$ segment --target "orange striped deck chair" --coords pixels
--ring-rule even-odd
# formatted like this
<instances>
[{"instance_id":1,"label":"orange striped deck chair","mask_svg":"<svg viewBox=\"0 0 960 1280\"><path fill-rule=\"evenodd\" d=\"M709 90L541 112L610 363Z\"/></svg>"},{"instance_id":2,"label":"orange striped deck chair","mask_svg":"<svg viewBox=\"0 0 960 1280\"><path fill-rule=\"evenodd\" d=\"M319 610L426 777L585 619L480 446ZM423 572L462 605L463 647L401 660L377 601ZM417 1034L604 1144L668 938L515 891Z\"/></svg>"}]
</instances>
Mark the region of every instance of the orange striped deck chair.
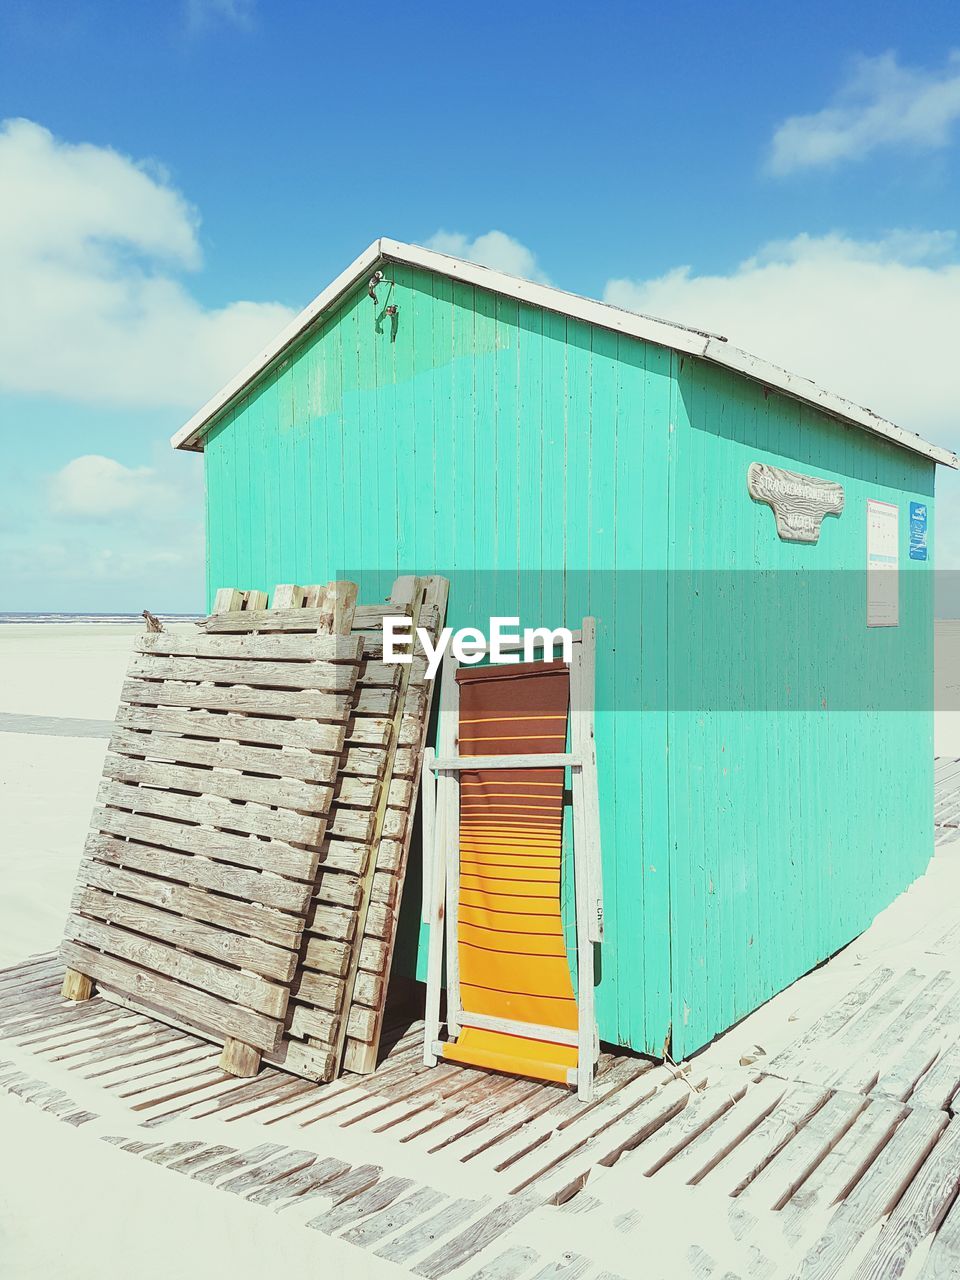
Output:
<instances>
[{"instance_id":1,"label":"orange striped deck chair","mask_svg":"<svg viewBox=\"0 0 960 1280\"><path fill-rule=\"evenodd\" d=\"M594 947L603 932L599 892L599 847L592 721L592 619L576 635L571 660L457 667L452 658L446 659L441 705L440 756L428 756L423 773L424 851L424 918L431 924L424 1058L429 1066L443 1060L576 1086L580 1097L590 1099L598 1047L593 1005ZM564 802L572 794L577 941L577 984L574 988L561 914ZM448 1037L440 1039L440 981L445 942Z\"/></svg>"}]
</instances>

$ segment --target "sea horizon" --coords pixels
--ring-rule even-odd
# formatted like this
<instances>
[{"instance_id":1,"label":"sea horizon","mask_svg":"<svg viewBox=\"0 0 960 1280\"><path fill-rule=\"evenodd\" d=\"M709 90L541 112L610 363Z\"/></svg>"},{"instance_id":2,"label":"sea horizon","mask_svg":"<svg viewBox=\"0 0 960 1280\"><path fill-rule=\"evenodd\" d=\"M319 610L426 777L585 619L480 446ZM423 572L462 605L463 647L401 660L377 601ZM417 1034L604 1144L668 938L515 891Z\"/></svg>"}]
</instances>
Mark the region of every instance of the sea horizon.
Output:
<instances>
[{"instance_id":1,"label":"sea horizon","mask_svg":"<svg viewBox=\"0 0 960 1280\"><path fill-rule=\"evenodd\" d=\"M0 624L72 623L92 623L113 624L134 623L143 622L143 611L121 612L103 612L59 611L0 611ZM176 613L158 612L155 616L162 620L177 622L195 621L203 617L201 613Z\"/></svg>"}]
</instances>

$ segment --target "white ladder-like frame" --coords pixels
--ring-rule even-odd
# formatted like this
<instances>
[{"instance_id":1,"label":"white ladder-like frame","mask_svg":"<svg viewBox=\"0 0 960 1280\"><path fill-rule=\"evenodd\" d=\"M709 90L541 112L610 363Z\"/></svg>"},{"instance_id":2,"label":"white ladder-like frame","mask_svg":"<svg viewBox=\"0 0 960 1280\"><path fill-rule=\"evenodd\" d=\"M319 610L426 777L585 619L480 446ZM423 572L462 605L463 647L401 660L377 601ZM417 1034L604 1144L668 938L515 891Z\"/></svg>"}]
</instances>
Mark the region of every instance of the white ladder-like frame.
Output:
<instances>
[{"instance_id":1,"label":"white ladder-like frame","mask_svg":"<svg viewBox=\"0 0 960 1280\"><path fill-rule=\"evenodd\" d=\"M425 749L422 773L423 892L422 921L429 925L429 939L423 1063L434 1067L442 1053L440 1008L444 945L446 939L447 1029L453 1039L464 1025L577 1046L577 1067L568 1071L568 1084L575 1085L581 1101L594 1099L594 1069L599 1053L594 1000L595 946L603 941L603 917L599 811L594 719L595 653L595 620L589 616L573 634L570 666L571 751L547 755L458 756L459 688L456 682L457 661L448 648L441 673L440 716L437 751ZM578 990L578 1032L464 1012L460 999L458 935L460 788L461 770L562 767L571 769ZM502 650L520 649L522 642L501 644ZM487 652L486 645L469 646L480 657Z\"/></svg>"}]
</instances>

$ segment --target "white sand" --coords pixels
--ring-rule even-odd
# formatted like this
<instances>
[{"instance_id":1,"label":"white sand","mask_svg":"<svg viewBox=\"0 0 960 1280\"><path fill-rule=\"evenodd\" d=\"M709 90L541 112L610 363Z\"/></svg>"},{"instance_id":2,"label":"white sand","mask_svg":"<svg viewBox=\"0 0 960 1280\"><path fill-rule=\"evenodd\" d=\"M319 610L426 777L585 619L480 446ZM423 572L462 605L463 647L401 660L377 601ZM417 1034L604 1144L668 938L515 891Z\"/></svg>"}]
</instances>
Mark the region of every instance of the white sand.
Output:
<instances>
[{"instance_id":1,"label":"white sand","mask_svg":"<svg viewBox=\"0 0 960 1280\"><path fill-rule=\"evenodd\" d=\"M354 1278L398 1276L399 1269L279 1216L135 1158L6 1094L0 1094L0 1276L7 1280L161 1280L228 1275L237 1280L262 1280L290 1267L300 1277L347 1269ZM0 967L58 945L101 772L107 739L0 732L0 830L3 834L3 881L0 893ZM112 720L136 626L0 625L0 713Z\"/></svg>"},{"instance_id":2,"label":"white sand","mask_svg":"<svg viewBox=\"0 0 960 1280\"><path fill-rule=\"evenodd\" d=\"M355 1277L401 1275L401 1270L305 1228L285 1214L275 1215L133 1157L10 1096L0 1094L0 1276L14 1280L118 1280L227 1275L258 1280L289 1268L304 1276L341 1268ZM0 965L57 945L101 770L106 739L0 732L0 825L4 838L4 877L0 903ZM697 1057L695 1070L733 1065L757 1043L770 1055L801 1033L854 982L879 961L896 966L918 959L913 936L936 919L955 920L960 899L960 853L938 856L927 875L878 918L872 929L827 965L781 994ZM134 629L49 626L0 628L0 713L112 720ZM645 1205L661 1228L648 1234L648 1268L657 1239L665 1251L683 1237L683 1213L704 1214L704 1202ZM636 1195L635 1178L624 1164L608 1171L596 1191L613 1206ZM577 1215L563 1215L572 1248L585 1242L576 1240ZM546 1215L544 1229L557 1232L557 1217ZM610 1256L625 1276L626 1259Z\"/></svg>"},{"instance_id":3,"label":"white sand","mask_svg":"<svg viewBox=\"0 0 960 1280\"><path fill-rule=\"evenodd\" d=\"M141 626L119 624L29 623L25 624L0 624L0 712L36 715L113 720L127 663L134 639L142 630ZM192 623L178 623L169 628L175 631L192 631Z\"/></svg>"},{"instance_id":4,"label":"white sand","mask_svg":"<svg viewBox=\"0 0 960 1280\"><path fill-rule=\"evenodd\" d=\"M217 1280L264 1280L289 1275L305 1278L348 1274L358 1280L387 1280L404 1275L400 1268L272 1212L139 1159L49 1116L7 1094L0 1096L0 1274L7 1280Z\"/></svg>"},{"instance_id":5,"label":"white sand","mask_svg":"<svg viewBox=\"0 0 960 1280\"><path fill-rule=\"evenodd\" d=\"M935 625L935 679L934 686L935 708L935 755L960 758L960 621L950 621L938 620Z\"/></svg>"}]
</instances>

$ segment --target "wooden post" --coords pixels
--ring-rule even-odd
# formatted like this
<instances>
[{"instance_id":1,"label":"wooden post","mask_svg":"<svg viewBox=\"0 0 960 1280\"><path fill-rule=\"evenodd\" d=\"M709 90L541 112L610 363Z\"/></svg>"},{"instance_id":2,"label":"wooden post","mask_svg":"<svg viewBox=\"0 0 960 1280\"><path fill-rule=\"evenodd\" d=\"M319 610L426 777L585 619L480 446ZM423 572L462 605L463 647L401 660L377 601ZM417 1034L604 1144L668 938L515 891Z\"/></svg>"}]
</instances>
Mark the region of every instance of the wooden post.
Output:
<instances>
[{"instance_id":1,"label":"wooden post","mask_svg":"<svg viewBox=\"0 0 960 1280\"><path fill-rule=\"evenodd\" d=\"M448 1038L455 1039L460 1033L460 986L458 932L460 879L460 773L448 773L439 775L437 794L442 845L444 898L444 927L446 939L446 1015ZM441 670L440 715L438 753L449 757L457 753L459 741L459 689L456 682L457 662L448 648Z\"/></svg>"},{"instance_id":2,"label":"wooden post","mask_svg":"<svg viewBox=\"0 0 960 1280\"><path fill-rule=\"evenodd\" d=\"M261 1055L260 1051L242 1042L231 1037L226 1037L219 1062L220 1067L225 1073L238 1077L252 1077L258 1075L261 1065Z\"/></svg>"},{"instance_id":3,"label":"wooden post","mask_svg":"<svg viewBox=\"0 0 960 1280\"><path fill-rule=\"evenodd\" d=\"M220 1069L227 1074L239 1077L251 1077L258 1075L261 1064L261 1051L240 1041L228 1036L225 1040L219 1063ZM213 610L215 614L263 608L267 605L266 593L255 591L241 591L229 588L220 588L216 595Z\"/></svg>"},{"instance_id":4,"label":"wooden post","mask_svg":"<svg viewBox=\"0 0 960 1280\"><path fill-rule=\"evenodd\" d=\"M359 970L361 951L377 866L378 853L389 803L389 794L400 737L412 664L404 665L397 689L396 709L390 718L383 771L370 840L371 853L368 866L360 880L360 898L356 909L357 932L347 971L344 977L343 1012L332 1038L334 1069L339 1070L345 1054L348 1022ZM402 576L395 582L390 603L408 605L410 610L411 632L410 655L415 655L415 639L429 584L428 579L412 576ZM375 1044L358 1052L360 1070L368 1072L375 1068L378 1045ZM384 973L384 982L388 982L389 974ZM351 1069L358 1069L351 1062Z\"/></svg>"},{"instance_id":5,"label":"wooden post","mask_svg":"<svg viewBox=\"0 0 960 1280\"><path fill-rule=\"evenodd\" d=\"M71 968L67 968L65 974L61 990L61 996L65 999L78 1002L90 999L94 993L94 984L91 978Z\"/></svg>"}]
</instances>

